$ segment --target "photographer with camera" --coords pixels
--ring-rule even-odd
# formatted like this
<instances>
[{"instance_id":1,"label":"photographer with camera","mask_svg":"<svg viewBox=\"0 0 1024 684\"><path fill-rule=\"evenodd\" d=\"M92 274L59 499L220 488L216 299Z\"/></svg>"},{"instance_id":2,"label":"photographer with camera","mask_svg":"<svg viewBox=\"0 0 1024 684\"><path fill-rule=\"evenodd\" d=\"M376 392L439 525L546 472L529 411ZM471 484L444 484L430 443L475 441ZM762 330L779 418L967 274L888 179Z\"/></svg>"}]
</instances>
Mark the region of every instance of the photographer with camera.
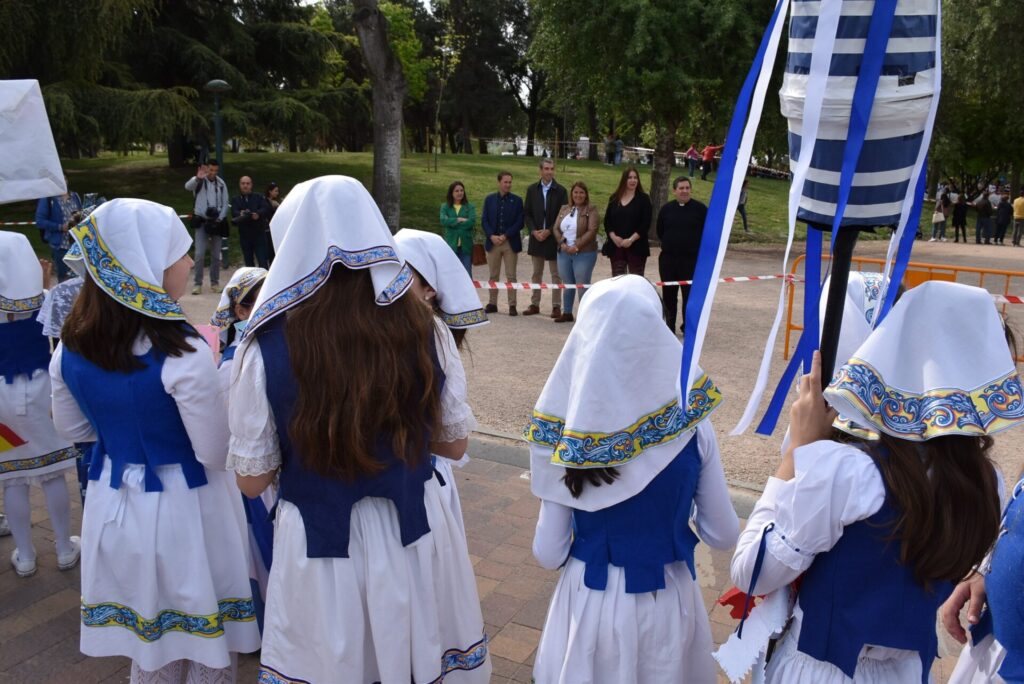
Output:
<instances>
[{"instance_id":1,"label":"photographer with camera","mask_svg":"<svg viewBox=\"0 0 1024 684\"><path fill-rule=\"evenodd\" d=\"M262 268L269 268L266 231L269 225L269 218L273 211L266 198L262 194L252 192L253 184L251 177L243 175L239 181L240 194L231 199L231 211L232 221L238 230L245 266L252 267L258 265Z\"/></svg>"},{"instance_id":2,"label":"photographer with camera","mask_svg":"<svg viewBox=\"0 0 1024 684\"><path fill-rule=\"evenodd\" d=\"M228 228L227 217L229 205L228 189L223 179L218 177L219 165L215 160L211 160L205 165L200 165L195 176L185 183L185 189L194 193L195 200L192 221L195 245L194 288L191 294L198 295L202 290L204 261L206 256L208 241L210 254L210 283L212 292L219 292L219 277L221 262L221 238L228 238Z\"/></svg>"},{"instance_id":3,"label":"photographer with camera","mask_svg":"<svg viewBox=\"0 0 1024 684\"><path fill-rule=\"evenodd\" d=\"M63 262L63 258L71 244L70 229L84 218L83 207L79 194L69 191L63 195L40 199L37 204L35 220L44 240L50 245L52 259L57 271L58 281L64 281L72 275L68 266ZM67 177L64 183L67 187Z\"/></svg>"}]
</instances>

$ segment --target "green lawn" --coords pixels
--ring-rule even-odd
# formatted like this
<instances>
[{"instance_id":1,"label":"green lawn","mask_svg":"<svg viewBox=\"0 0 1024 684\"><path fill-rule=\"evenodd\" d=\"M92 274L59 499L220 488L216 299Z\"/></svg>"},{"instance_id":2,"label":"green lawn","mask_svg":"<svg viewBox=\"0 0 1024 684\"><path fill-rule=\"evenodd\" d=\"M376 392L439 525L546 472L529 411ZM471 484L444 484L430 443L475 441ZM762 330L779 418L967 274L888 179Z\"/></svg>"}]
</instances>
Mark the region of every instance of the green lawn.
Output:
<instances>
[{"instance_id":1,"label":"green lawn","mask_svg":"<svg viewBox=\"0 0 1024 684\"><path fill-rule=\"evenodd\" d=\"M441 155L438 173L427 169L427 155L412 154L404 159L401 226L439 231L438 211L450 182L457 179L465 183L470 201L480 207L484 196L495 190L497 170L510 170L515 176L513 191L521 195L526 185L537 179L537 159L488 155ZM193 171L168 168L165 157L137 154L132 156L105 155L97 159L65 160L64 165L72 189L80 193L96 192L108 198L129 196L153 200L173 207L183 214L191 210L193 196L182 187ZM352 175L369 185L372 173L372 153L241 153L225 155L223 173L232 192L236 192L239 175L251 175L258 190L270 182L277 182L285 193L298 182L324 174ZM785 241L788 182L751 178L748 205L751 234L744 234L738 217L732 237L733 242L773 243ZM588 185L593 201L602 209L616 185L623 167L609 167L598 162L578 161L558 161L557 178L565 187L582 178ZM0 206L0 221L33 220L34 202ZM713 183L701 181L698 175L694 180L694 196L705 203L709 200ZM33 227L21 227L42 254L46 254ZM650 185L650 167L640 167L644 186ZM930 211L922 211L922 225L930 220Z\"/></svg>"}]
</instances>

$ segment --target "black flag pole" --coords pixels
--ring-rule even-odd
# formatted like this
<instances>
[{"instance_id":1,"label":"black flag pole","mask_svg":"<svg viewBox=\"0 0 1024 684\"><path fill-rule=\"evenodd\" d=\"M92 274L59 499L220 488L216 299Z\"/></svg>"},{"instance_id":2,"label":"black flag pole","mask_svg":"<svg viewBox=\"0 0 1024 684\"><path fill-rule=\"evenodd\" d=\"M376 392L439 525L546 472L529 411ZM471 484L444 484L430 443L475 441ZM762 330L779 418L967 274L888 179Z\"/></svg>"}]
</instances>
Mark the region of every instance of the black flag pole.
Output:
<instances>
[{"instance_id":1,"label":"black flag pole","mask_svg":"<svg viewBox=\"0 0 1024 684\"><path fill-rule=\"evenodd\" d=\"M819 346L821 357L821 381L823 390L828 386L834 371L848 283L854 248L860 231L855 227L840 228L835 240L831 264L830 283L826 303L825 316Z\"/></svg>"}]
</instances>

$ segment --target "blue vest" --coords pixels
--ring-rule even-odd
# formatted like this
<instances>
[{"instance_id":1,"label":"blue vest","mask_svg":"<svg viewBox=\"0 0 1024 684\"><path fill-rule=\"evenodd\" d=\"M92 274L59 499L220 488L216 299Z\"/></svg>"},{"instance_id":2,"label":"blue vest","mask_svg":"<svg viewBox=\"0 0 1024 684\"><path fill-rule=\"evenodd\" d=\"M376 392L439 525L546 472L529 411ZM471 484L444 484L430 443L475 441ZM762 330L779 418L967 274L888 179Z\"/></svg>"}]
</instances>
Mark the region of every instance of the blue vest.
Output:
<instances>
[{"instance_id":1,"label":"blue vest","mask_svg":"<svg viewBox=\"0 0 1024 684\"><path fill-rule=\"evenodd\" d=\"M1013 498L1005 510L999 539L996 544L992 558L991 569L985 580L988 608L972 632L972 638L976 643L992 632L1007 652L997 673L1007 682L1024 682L1024 479L1014 487Z\"/></svg>"},{"instance_id":2,"label":"blue vest","mask_svg":"<svg viewBox=\"0 0 1024 684\"><path fill-rule=\"evenodd\" d=\"M43 326L37 321L38 311L28 318L6 323L0 323L0 374L4 377L7 384L13 383L14 377L20 374L32 375L35 370L48 368L50 357L49 341L43 334Z\"/></svg>"},{"instance_id":3,"label":"blue vest","mask_svg":"<svg viewBox=\"0 0 1024 684\"><path fill-rule=\"evenodd\" d=\"M289 437L289 427L298 389L292 370L285 335L286 316L278 316L259 329L258 340L265 369L268 400L273 411L282 457L279 485L279 498L294 504L301 513L306 533L308 558L348 558L351 506L365 497L387 498L394 504L398 518L402 545L408 546L430 531L424 503L424 485L434 473L426 444L422 447L418 466L411 468L397 458L392 450L390 436L382 435L376 441L375 458L385 467L378 474L349 482L324 477L305 467L301 455L295 451ZM435 365L435 373L443 379L440 368Z\"/></svg>"},{"instance_id":4,"label":"blue vest","mask_svg":"<svg viewBox=\"0 0 1024 684\"><path fill-rule=\"evenodd\" d=\"M647 593L665 588L665 566L678 561L685 561L695 579L694 549L699 540L689 525L689 518L701 468L701 458L694 435L675 458L637 495L605 509L589 512L573 509L573 540L570 551L571 556L585 563L584 582L588 588L602 591L607 587L608 565L624 568L626 593Z\"/></svg>"},{"instance_id":5,"label":"blue vest","mask_svg":"<svg viewBox=\"0 0 1024 684\"><path fill-rule=\"evenodd\" d=\"M852 679L863 645L871 645L919 652L922 666L922 683L927 684L930 670L937 653L936 612L953 590L952 583L933 581L928 591L915 580L912 569L900 563L900 540L891 539L898 511L888 497L881 509L870 517L845 527L842 537L831 550L817 555L803 577L799 592L799 600L804 616L797 649L815 659L831 663Z\"/></svg>"},{"instance_id":6,"label":"blue vest","mask_svg":"<svg viewBox=\"0 0 1024 684\"><path fill-rule=\"evenodd\" d=\"M238 345L229 345L223 352L220 359L218 367L222 366L224 363L233 359L237 350Z\"/></svg>"},{"instance_id":7,"label":"blue vest","mask_svg":"<svg viewBox=\"0 0 1024 684\"><path fill-rule=\"evenodd\" d=\"M179 464L190 489L207 484L206 471L197 459L174 399L165 390L160 378L165 356L155 349L137 357L146 367L126 373L102 369L65 346L62 353L61 365L64 382L98 435L89 470L89 480L98 480L104 465L104 454L112 460L110 486L116 490L120 487L125 466L131 464L145 464L144 488L147 492L162 491L163 487L154 467Z\"/></svg>"}]
</instances>

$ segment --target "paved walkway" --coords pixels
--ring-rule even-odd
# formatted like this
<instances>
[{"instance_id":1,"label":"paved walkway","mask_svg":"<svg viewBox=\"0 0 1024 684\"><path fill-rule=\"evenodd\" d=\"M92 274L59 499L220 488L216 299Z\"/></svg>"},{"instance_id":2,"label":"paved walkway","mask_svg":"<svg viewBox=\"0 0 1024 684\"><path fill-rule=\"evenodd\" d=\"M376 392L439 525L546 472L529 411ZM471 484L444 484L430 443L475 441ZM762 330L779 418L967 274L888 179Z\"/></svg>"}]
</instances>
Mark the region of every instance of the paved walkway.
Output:
<instances>
[{"instance_id":1,"label":"paved walkway","mask_svg":"<svg viewBox=\"0 0 1024 684\"><path fill-rule=\"evenodd\" d=\"M530 683L534 656L557 573L540 568L533 559L531 549L539 502L530 494L525 448L514 444L475 439L470 448L473 459L456 474L487 633L491 636L494 684ZM14 545L10 537L0 539L0 683L128 682L129 664L125 658L87 658L78 651L79 617L79 571L57 572L51 532L40 491L32 490L34 537L39 555L39 572L30 579L18 579L7 561ZM728 571L730 554L697 546L698 578L709 614L714 642L721 643L736 626L726 610L714 603L718 595L730 586ZM239 671L239 682L255 682L258 663L256 655L242 656ZM941 658L934 671L937 682L945 682L956 656ZM81 512L72 475L67 476L73 499L73 529L80 529ZM747 502L741 495L738 507L742 510Z\"/></svg>"}]
</instances>

